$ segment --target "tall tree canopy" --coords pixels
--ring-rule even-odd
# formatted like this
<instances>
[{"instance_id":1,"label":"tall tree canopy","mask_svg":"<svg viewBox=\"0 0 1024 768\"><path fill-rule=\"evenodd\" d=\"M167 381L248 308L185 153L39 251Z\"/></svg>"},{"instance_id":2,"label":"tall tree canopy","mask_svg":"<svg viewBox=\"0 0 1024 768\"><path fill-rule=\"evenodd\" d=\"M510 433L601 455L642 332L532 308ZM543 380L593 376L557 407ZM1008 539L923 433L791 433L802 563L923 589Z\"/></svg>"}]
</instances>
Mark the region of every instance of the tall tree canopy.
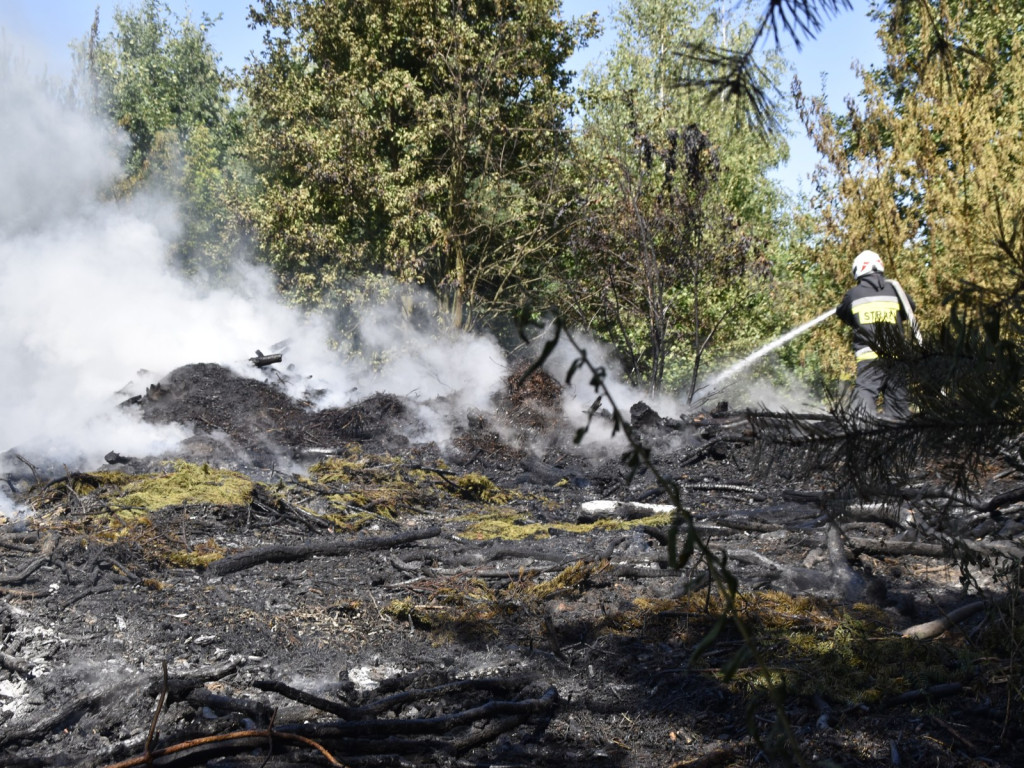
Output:
<instances>
[{"instance_id":1,"label":"tall tree canopy","mask_svg":"<svg viewBox=\"0 0 1024 768\"><path fill-rule=\"evenodd\" d=\"M266 29L264 55L249 71L243 88L253 116L246 148L260 184L249 211L263 249L296 299L313 304L329 301L338 289L367 274L389 275L405 282L420 282L444 299L455 325L469 325L485 299L493 310L514 299L551 253L555 219L562 205L555 174L570 141L564 122L571 106L570 77L564 63L594 32L593 22L566 22L557 18L558 0L397 0L385 3L368 0L266 0L251 18Z\"/></svg>"},{"instance_id":2,"label":"tall tree canopy","mask_svg":"<svg viewBox=\"0 0 1024 768\"><path fill-rule=\"evenodd\" d=\"M678 387L685 375L692 390L700 359L711 342L748 341L764 333L772 318L763 302L766 295L756 276L765 276L780 196L766 174L785 157L785 146L779 137L764 138L731 103L682 86L686 83L713 77L715 67L685 54L691 49L723 40L741 47L754 35L742 14L731 16L725 4L712 0L630 0L619 9L617 43L606 66L585 75L582 88L583 117L578 142L576 171L586 204L574 240L574 264L563 274L576 282L572 291L563 291L576 320L614 341L626 357L634 377L658 388L665 380ZM768 57L761 62L762 88L772 88L782 72L781 63Z\"/></svg>"}]
</instances>

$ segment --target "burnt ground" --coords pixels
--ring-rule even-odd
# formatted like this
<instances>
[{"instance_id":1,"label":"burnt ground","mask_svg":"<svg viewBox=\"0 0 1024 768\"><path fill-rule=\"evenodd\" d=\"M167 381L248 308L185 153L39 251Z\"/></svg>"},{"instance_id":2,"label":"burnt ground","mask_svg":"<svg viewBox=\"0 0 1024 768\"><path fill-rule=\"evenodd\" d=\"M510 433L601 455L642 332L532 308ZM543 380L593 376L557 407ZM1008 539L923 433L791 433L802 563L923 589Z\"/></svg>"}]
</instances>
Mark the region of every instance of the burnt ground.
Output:
<instances>
[{"instance_id":1,"label":"burnt ground","mask_svg":"<svg viewBox=\"0 0 1024 768\"><path fill-rule=\"evenodd\" d=\"M1014 492L1022 483L1014 467L991 465L970 504L938 504L927 494L894 506L834 498L836 474L815 470L807 454L844 441L836 420L819 415L733 413L726 405L694 416L667 418L637 402L628 415L635 437L651 451L652 464L633 471L618 449L579 448L557 411L560 386L548 376L514 377L492 412L452 415L452 440L438 446L412 404L392 395L376 394L347 408L316 410L267 380L242 379L217 365L189 365L173 372L144 395L124 404L149 421L189 424L196 431L175 456L131 457L112 452L96 471L49 473L11 452L6 485L31 514L0 527L0 764L7 766L207 765L212 766L714 766L767 764L982 766L1024 765L1018 581L1024 517ZM672 499L664 481L678 488L680 507L692 516L694 552L679 569L668 562ZM607 413L596 407L594 430L607 428ZM730 578L738 589L731 611L725 602ZM725 557L725 581L713 566Z\"/></svg>"}]
</instances>

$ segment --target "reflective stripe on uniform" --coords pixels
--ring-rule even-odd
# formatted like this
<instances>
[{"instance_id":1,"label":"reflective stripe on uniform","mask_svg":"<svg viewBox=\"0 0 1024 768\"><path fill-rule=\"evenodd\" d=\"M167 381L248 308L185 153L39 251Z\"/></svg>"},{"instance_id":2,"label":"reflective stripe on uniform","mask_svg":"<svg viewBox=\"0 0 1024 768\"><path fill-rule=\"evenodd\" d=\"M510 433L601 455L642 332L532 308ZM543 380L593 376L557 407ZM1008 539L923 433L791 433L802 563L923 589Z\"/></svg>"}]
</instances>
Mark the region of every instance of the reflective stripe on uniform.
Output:
<instances>
[{"instance_id":1,"label":"reflective stripe on uniform","mask_svg":"<svg viewBox=\"0 0 1024 768\"><path fill-rule=\"evenodd\" d=\"M876 296L857 300L852 303L851 310L861 325L880 323L894 324L898 322L900 307L899 299L894 296Z\"/></svg>"},{"instance_id":2,"label":"reflective stripe on uniform","mask_svg":"<svg viewBox=\"0 0 1024 768\"><path fill-rule=\"evenodd\" d=\"M857 362L877 359L879 354L869 347L865 347L855 351L855 359Z\"/></svg>"}]
</instances>

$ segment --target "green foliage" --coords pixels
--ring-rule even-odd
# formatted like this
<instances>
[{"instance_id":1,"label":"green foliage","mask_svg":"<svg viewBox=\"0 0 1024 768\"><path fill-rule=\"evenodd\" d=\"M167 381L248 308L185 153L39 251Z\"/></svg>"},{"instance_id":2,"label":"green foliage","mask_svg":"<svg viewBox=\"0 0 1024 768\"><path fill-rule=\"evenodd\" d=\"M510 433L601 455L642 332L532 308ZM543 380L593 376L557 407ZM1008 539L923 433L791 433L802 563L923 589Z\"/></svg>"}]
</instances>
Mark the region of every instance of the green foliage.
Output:
<instances>
[{"instance_id":1,"label":"green foliage","mask_svg":"<svg viewBox=\"0 0 1024 768\"><path fill-rule=\"evenodd\" d=\"M566 59L594 33L591 25L557 20L555 0L514 0L508 3L408 0L383 6L366 0L265 2L251 17L267 30L267 48L242 85L251 108L245 151L256 170L259 188L246 209L264 253L296 300L313 305L331 303L337 291L366 275L389 275L401 281L423 284L444 301L453 325L469 326L478 310L491 312L518 301L550 257L556 216L562 203L554 172L569 143L564 121L571 104Z\"/></svg>"},{"instance_id":2,"label":"green foliage","mask_svg":"<svg viewBox=\"0 0 1024 768\"><path fill-rule=\"evenodd\" d=\"M680 55L697 68L679 81L681 85L695 92L703 93L707 104L726 103L731 105L739 118L760 135L769 138L780 133L780 92L771 82L758 58L758 52L767 39L772 38L777 52L781 49L781 37L788 37L799 50L803 42L814 37L830 18L853 7L852 0L769 0L759 8L752 33L744 43L737 46L732 40L709 39L685 43Z\"/></svg>"},{"instance_id":3,"label":"green foliage","mask_svg":"<svg viewBox=\"0 0 1024 768\"><path fill-rule=\"evenodd\" d=\"M97 109L114 118L130 140L128 167L129 185L144 174L148 159L163 132L172 130L182 141L194 126L212 127L220 123L227 106L227 94L224 82L217 68L217 59L206 39L205 27L212 22L205 17L200 27L187 20L177 20L178 28L164 15L168 11L156 0L146 0L138 10L115 10L114 19L116 31L101 40L95 27L91 39L79 45L79 57L84 59L94 88Z\"/></svg>"},{"instance_id":4,"label":"green foliage","mask_svg":"<svg viewBox=\"0 0 1024 768\"><path fill-rule=\"evenodd\" d=\"M688 46L707 43L724 35L739 44L753 33L740 20L728 18L719 3L697 1L680 4L654 0L635 0L622 6L618 43L606 67L585 74L580 96L585 112L578 141L575 172L583 201L562 280L551 287L559 294L555 300L570 319L616 344L634 381L694 389L701 360L716 344L721 352L775 328L778 319L762 298L767 285L769 244L777 237L776 213L781 201L766 172L784 157L785 148L777 138L767 141L740 122L730 105L706 102L700 94L678 87L681 81L709 74L706 66L678 54ZM768 59L765 71L768 78L781 76L780 62Z\"/></svg>"},{"instance_id":5,"label":"green foliage","mask_svg":"<svg viewBox=\"0 0 1024 768\"><path fill-rule=\"evenodd\" d=\"M1019 234L1024 217L1024 155L1021 142L1024 115L1019 107L1019 95L1024 92L1023 13L971 0L905 0L879 6L880 38L887 59L883 67L864 74L863 108L854 106L844 115L829 114L820 100L803 100L804 114L828 163L819 176L819 192L813 203L822 220L822 234L813 251L824 272L831 276L839 294L853 256L866 247L879 252L886 261L887 274L897 277L919 305L918 315L925 328L944 325L948 312L944 305L955 297L979 321L989 306L1019 315L1024 274L1024 251Z\"/></svg>"},{"instance_id":6,"label":"green foliage","mask_svg":"<svg viewBox=\"0 0 1024 768\"><path fill-rule=\"evenodd\" d=\"M114 193L122 197L153 186L172 196L179 204L184 227L175 254L185 269L225 270L243 238L235 200L237 180L245 176L233 151L239 136L237 117L230 104L230 80L218 67L219 60L206 37L215 21L204 14L198 23L174 16L166 6L154 0L146 0L136 9L114 11L114 31L101 39L98 28L98 15L90 36L76 45L76 58L94 108L125 132L128 142L124 176Z\"/></svg>"}]
</instances>

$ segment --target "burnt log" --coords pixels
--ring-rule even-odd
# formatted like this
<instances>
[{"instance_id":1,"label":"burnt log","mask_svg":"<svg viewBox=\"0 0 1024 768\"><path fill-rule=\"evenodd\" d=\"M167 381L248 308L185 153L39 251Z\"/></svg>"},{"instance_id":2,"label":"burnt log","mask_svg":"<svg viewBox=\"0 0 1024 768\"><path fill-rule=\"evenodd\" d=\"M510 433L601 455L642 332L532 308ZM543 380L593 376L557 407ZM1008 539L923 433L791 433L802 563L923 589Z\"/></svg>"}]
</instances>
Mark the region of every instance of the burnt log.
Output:
<instances>
[{"instance_id":1,"label":"burnt log","mask_svg":"<svg viewBox=\"0 0 1024 768\"><path fill-rule=\"evenodd\" d=\"M341 540L331 539L299 545L267 546L230 556L214 562L209 567L209 571L216 575L224 575L247 569L264 563L275 562L294 562L318 556L340 556L356 551L364 551L389 548L440 535L441 527L429 527L387 537L367 538L351 540Z\"/></svg>"},{"instance_id":2,"label":"burnt log","mask_svg":"<svg viewBox=\"0 0 1024 768\"><path fill-rule=\"evenodd\" d=\"M31 674L31 666L29 662L0 651L0 667L16 673L24 677L29 677Z\"/></svg>"},{"instance_id":3,"label":"burnt log","mask_svg":"<svg viewBox=\"0 0 1024 768\"><path fill-rule=\"evenodd\" d=\"M908 555L928 557L941 557L948 553L948 549L942 545L926 542L895 539L873 539L865 537L852 536L847 538L851 551L856 554L863 553L875 556L881 555L888 556L901 556Z\"/></svg>"},{"instance_id":4,"label":"burnt log","mask_svg":"<svg viewBox=\"0 0 1024 768\"><path fill-rule=\"evenodd\" d=\"M10 576L0 576L0 586L6 586L20 584L27 580L33 574L49 561L49 556L41 556L31 561L18 572Z\"/></svg>"},{"instance_id":5,"label":"burnt log","mask_svg":"<svg viewBox=\"0 0 1024 768\"><path fill-rule=\"evenodd\" d=\"M263 354L260 350L256 350L256 355L249 359L253 366L260 368L282 362L283 355L279 353L273 354Z\"/></svg>"},{"instance_id":6,"label":"burnt log","mask_svg":"<svg viewBox=\"0 0 1024 768\"><path fill-rule=\"evenodd\" d=\"M998 515L1001 509L1024 500L1024 488L1016 488L1009 491L999 494L980 504L977 508L980 511L989 513L994 515Z\"/></svg>"},{"instance_id":7,"label":"burnt log","mask_svg":"<svg viewBox=\"0 0 1024 768\"><path fill-rule=\"evenodd\" d=\"M110 451L105 455L104 459L107 463L112 465L121 464L129 464L133 461L132 458L123 456L115 451Z\"/></svg>"},{"instance_id":8,"label":"burnt log","mask_svg":"<svg viewBox=\"0 0 1024 768\"><path fill-rule=\"evenodd\" d=\"M53 714L40 718L23 728L11 727L10 723L0 734L0 746L37 741L81 719L86 713L94 711L103 703L116 699L119 694L119 688L110 688L100 692L86 694L78 697Z\"/></svg>"}]
</instances>

